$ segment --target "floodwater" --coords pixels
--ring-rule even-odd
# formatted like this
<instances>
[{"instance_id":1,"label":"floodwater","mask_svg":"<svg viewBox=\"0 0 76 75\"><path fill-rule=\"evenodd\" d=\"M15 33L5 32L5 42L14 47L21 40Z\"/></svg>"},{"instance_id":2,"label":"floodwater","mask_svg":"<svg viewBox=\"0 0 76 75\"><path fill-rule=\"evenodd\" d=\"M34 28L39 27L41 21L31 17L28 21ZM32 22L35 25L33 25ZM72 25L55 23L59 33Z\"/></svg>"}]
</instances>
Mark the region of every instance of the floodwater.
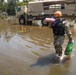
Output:
<instances>
[{"instance_id":1,"label":"floodwater","mask_svg":"<svg viewBox=\"0 0 76 75\"><path fill-rule=\"evenodd\" d=\"M53 36L52 31L49 27L43 26L43 27L35 25L25 25L27 26L16 24L11 24L13 23L5 20L1 20L0 18L0 75L76 75L76 52L75 48L76 42L74 44L74 48L72 53L71 58L70 60L62 63L55 63L54 61L55 53L54 55L55 51L53 44ZM76 40L76 27L74 23L74 27L71 28L73 34L74 40L75 42ZM66 43L67 45L68 40L67 36L66 36L63 46L65 49L66 47Z\"/></svg>"}]
</instances>

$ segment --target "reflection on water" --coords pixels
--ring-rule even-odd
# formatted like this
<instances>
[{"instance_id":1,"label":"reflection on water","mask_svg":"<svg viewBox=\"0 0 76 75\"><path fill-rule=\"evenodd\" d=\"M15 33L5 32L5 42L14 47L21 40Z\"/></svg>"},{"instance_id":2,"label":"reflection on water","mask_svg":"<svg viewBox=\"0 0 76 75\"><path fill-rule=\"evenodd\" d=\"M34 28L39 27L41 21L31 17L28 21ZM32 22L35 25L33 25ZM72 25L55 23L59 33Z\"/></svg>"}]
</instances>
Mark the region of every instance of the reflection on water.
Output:
<instances>
[{"instance_id":1,"label":"reflection on water","mask_svg":"<svg viewBox=\"0 0 76 75\"><path fill-rule=\"evenodd\" d=\"M74 65L76 62L75 63L76 57L75 59L76 52L74 49L71 60L65 62L61 64L56 64L54 60L55 56L54 52L55 50L54 51L53 41L53 37L52 30L47 27L44 26L44 27L26 25L27 26L21 25L16 25L12 24L12 25L8 22L5 20L0 20L0 61L1 59L0 64L0 68L1 66L0 73L3 75L7 75L5 74L10 75L72 75L76 74L75 69L76 71L76 66ZM75 23L73 20L74 26L72 27L71 28L74 38L75 41L76 39L76 28ZM68 41L67 36L66 38L63 46L65 47ZM74 48L75 50L75 45ZM7 67L7 71L6 69ZM75 44L76 46L76 43Z\"/></svg>"}]
</instances>

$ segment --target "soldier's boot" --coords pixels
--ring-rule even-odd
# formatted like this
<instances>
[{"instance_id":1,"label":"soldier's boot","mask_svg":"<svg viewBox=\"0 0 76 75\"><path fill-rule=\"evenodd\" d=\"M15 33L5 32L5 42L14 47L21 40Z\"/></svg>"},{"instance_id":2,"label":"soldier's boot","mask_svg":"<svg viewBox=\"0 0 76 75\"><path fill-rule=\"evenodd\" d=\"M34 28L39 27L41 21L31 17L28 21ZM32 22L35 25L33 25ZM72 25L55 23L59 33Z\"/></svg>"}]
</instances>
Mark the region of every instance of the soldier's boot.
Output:
<instances>
[{"instance_id":1,"label":"soldier's boot","mask_svg":"<svg viewBox=\"0 0 76 75\"><path fill-rule=\"evenodd\" d=\"M61 50L57 50L56 53L58 55L57 58L60 63L61 59L62 61L64 57L64 52Z\"/></svg>"},{"instance_id":2,"label":"soldier's boot","mask_svg":"<svg viewBox=\"0 0 76 75\"><path fill-rule=\"evenodd\" d=\"M59 51L59 56L62 56L62 50Z\"/></svg>"},{"instance_id":3,"label":"soldier's boot","mask_svg":"<svg viewBox=\"0 0 76 75\"><path fill-rule=\"evenodd\" d=\"M58 62L59 64L60 59L59 55L59 51L57 49L56 51L56 59L55 57L56 62Z\"/></svg>"}]
</instances>

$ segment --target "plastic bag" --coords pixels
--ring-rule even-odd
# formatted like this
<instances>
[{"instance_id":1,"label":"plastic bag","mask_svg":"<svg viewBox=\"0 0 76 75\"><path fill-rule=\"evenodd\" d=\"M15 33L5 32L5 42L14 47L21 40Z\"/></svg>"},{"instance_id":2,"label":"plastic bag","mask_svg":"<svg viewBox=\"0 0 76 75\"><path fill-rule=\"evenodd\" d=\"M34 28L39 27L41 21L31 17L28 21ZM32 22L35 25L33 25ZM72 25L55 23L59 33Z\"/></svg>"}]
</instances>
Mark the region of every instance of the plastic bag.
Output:
<instances>
[{"instance_id":1,"label":"plastic bag","mask_svg":"<svg viewBox=\"0 0 76 75\"><path fill-rule=\"evenodd\" d=\"M65 52L65 56L66 55L72 54L71 53L73 49L74 42L68 42Z\"/></svg>"}]
</instances>

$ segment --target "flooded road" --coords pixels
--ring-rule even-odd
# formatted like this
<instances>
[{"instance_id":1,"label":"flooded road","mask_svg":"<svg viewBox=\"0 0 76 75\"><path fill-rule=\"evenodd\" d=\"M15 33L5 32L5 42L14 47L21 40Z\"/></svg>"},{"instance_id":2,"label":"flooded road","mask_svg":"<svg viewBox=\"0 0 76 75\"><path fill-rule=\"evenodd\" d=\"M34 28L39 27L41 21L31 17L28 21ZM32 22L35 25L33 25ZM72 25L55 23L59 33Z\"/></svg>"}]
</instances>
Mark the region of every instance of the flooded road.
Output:
<instances>
[{"instance_id":1,"label":"flooded road","mask_svg":"<svg viewBox=\"0 0 76 75\"><path fill-rule=\"evenodd\" d=\"M0 18L0 75L75 75L76 73L76 53L75 49L76 43L76 26L74 25L75 26L71 28L75 42L74 44L74 48L72 53L71 58L70 60L63 63L59 64L54 63L53 59L55 56L55 50L53 44L53 37L52 30L48 27L41 27L33 25L34 26L26 25L26 26L15 24L10 24L12 23L5 21L7 20L1 20ZM67 36L66 36L63 47L65 48L68 41Z\"/></svg>"}]
</instances>

